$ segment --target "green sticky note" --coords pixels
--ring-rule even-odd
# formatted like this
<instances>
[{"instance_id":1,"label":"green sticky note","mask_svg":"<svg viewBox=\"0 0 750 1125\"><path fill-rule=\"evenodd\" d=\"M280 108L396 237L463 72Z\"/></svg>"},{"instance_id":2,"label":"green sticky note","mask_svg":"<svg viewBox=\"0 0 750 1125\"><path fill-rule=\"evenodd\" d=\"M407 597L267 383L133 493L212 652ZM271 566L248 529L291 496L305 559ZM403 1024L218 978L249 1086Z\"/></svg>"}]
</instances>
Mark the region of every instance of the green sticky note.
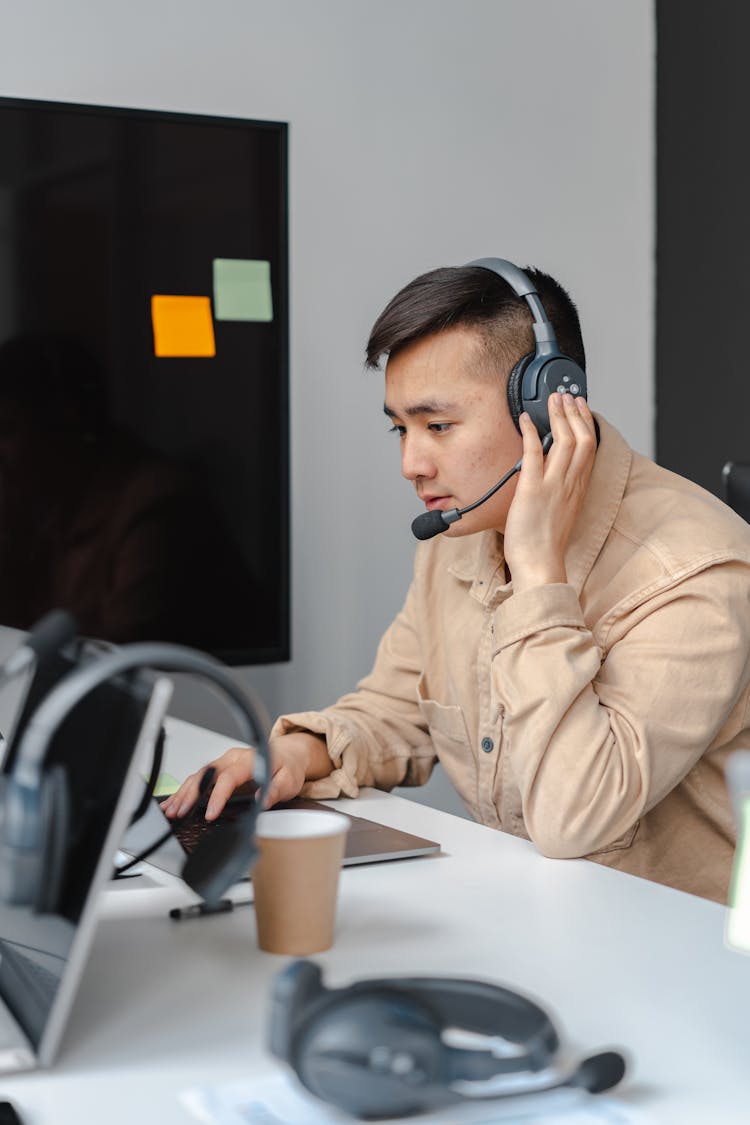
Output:
<instances>
[{"instance_id":1,"label":"green sticky note","mask_svg":"<svg viewBox=\"0 0 750 1125\"><path fill-rule=\"evenodd\" d=\"M166 773L160 773L156 782L153 795L158 798L165 798L169 796L179 788L180 782L170 774Z\"/></svg>"},{"instance_id":2,"label":"green sticky note","mask_svg":"<svg viewBox=\"0 0 750 1125\"><path fill-rule=\"evenodd\" d=\"M740 951L750 953L750 794L743 796L740 808L739 828L730 891L725 932L727 944Z\"/></svg>"},{"instance_id":3,"label":"green sticky note","mask_svg":"<svg viewBox=\"0 0 750 1125\"><path fill-rule=\"evenodd\" d=\"M273 317L270 271L270 262L261 260L231 259L218 258L213 260L213 278L215 319L223 321L242 321L271 322Z\"/></svg>"}]
</instances>

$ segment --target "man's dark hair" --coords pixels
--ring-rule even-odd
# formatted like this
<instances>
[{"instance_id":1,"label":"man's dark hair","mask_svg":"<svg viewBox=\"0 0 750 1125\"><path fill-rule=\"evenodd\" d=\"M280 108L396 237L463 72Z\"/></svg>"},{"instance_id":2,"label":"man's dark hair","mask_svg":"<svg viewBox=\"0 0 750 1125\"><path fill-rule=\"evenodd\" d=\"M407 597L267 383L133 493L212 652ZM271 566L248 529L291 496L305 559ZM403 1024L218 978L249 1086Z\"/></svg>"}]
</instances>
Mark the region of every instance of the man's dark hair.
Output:
<instances>
[{"instance_id":1,"label":"man's dark hair","mask_svg":"<svg viewBox=\"0 0 750 1125\"><path fill-rule=\"evenodd\" d=\"M428 336L459 326L478 330L492 369L502 368L505 374L523 355L534 351L533 318L526 300L516 295L508 283L494 272L479 266L440 267L416 278L397 293L376 320L367 345L366 367L377 368L382 356L392 357L405 346ZM561 351L585 370L585 354L577 310L568 293L552 277L532 267L523 270L535 286L546 313L554 328Z\"/></svg>"}]
</instances>

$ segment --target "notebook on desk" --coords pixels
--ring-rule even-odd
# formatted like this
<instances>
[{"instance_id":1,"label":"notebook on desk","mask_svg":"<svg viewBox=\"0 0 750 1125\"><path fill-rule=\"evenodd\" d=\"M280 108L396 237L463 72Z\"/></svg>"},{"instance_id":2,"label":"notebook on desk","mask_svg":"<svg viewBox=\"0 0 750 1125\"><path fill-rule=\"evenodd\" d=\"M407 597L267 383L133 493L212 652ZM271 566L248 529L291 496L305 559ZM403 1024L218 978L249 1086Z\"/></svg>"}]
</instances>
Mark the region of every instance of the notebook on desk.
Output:
<instances>
[{"instance_id":1,"label":"notebook on desk","mask_svg":"<svg viewBox=\"0 0 750 1125\"><path fill-rule=\"evenodd\" d=\"M171 682L160 677L127 689L115 699L116 685L105 697L114 710L121 704L119 732L109 741L99 739L101 731L94 721L86 743L66 737L64 723L53 735L48 754L61 764L70 766L68 774L72 815L59 894L52 912L38 913L33 905L0 905L0 1074L49 1065L55 1056L85 968L96 927L96 899L111 874L117 844L138 801L142 787L138 766L151 751L162 723L172 688ZM105 759L109 782L93 799L81 790L77 768L92 759ZM8 747L23 754L21 731L16 721ZM2 765L5 775L12 773L11 755L7 750ZM21 703L29 697L22 692Z\"/></svg>"},{"instance_id":2,"label":"notebook on desk","mask_svg":"<svg viewBox=\"0 0 750 1125\"><path fill-rule=\"evenodd\" d=\"M440 846L437 842L357 816L345 813L351 823L342 865L347 866L423 856L440 852ZM216 822L206 822L201 812L181 824L173 824L173 836L152 855L148 857L147 863L178 877L187 857L207 833L219 831L243 810L249 796L230 801ZM130 856L138 855L163 834L169 822L161 811L158 800L154 800L146 815L128 830L121 846L122 851ZM310 799L299 798L281 805L277 808L330 809L326 804Z\"/></svg>"}]
</instances>

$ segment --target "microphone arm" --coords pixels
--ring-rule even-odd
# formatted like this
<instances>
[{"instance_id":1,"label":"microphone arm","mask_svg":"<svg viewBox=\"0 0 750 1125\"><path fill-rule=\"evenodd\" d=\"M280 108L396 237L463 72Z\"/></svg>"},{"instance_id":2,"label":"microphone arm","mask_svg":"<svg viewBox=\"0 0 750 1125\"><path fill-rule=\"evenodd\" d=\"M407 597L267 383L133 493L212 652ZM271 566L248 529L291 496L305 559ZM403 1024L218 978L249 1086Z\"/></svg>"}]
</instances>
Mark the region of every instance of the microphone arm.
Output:
<instances>
[{"instance_id":1,"label":"microphone arm","mask_svg":"<svg viewBox=\"0 0 750 1125\"><path fill-rule=\"evenodd\" d=\"M477 501L461 509L451 509L447 511L435 510L423 513L415 518L411 525L411 529L416 538L420 540L427 540L448 529L451 524L461 519L463 515L473 510L486 502L505 484L517 473L522 469L522 457L515 464L492 488ZM547 453L552 443L552 434L548 433L542 440L543 455Z\"/></svg>"},{"instance_id":2,"label":"microphone arm","mask_svg":"<svg viewBox=\"0 0 750 1125\"><path fill-rule=\"evenodd\" d=\"M481 505L489 499L521 469L521 459L503 476L504 477L477 501L463 509L434 510L423 513L416 517L411 524L411 529L416 538L422 540L429 539L442 532L447 530L451 524L461 519L463 515Z\"/></svg>"}]
</instances>

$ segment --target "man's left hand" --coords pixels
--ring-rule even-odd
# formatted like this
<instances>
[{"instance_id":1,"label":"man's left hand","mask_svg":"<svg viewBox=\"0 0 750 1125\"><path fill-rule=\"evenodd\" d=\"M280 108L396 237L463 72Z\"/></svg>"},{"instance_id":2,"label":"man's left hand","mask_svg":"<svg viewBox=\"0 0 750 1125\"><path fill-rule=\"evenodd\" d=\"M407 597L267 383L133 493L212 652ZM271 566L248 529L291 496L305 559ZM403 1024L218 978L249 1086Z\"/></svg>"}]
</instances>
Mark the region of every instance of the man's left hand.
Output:
<instances>
[{"instance_id":1,"label":"man's left hand","mask_svg":"<svg viewBox=\"0 0 750 1125\"><path fill-rule=\"evenodd\" d=\"M514 592L544 584L566 582L565 551L574 525L583 505L596 454L596 435L594 419L584 398L552 393L548 402L553 444L545 459L539 434L526 413L519 418L523 437L523 462L514 498L507 517L504 540L505 558L512 577Z\"/></svg>"}]
</instances>

